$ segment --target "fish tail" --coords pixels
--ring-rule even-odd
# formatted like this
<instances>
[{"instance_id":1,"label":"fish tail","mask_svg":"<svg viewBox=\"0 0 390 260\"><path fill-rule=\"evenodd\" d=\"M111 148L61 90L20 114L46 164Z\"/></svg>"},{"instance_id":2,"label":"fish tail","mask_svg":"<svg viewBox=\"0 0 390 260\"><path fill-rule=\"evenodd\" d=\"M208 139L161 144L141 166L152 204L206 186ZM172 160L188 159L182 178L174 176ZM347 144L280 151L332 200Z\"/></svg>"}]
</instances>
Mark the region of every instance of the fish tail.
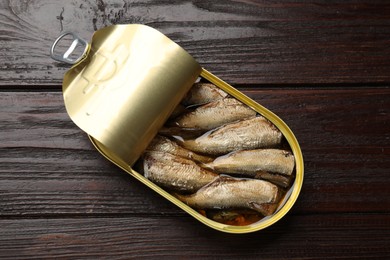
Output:
<instances>
[{"instance_id":1,"label":"fish tail","mask_svg":"<svg viewBox=\"0 0 390 260\"><path fill-rule=\"evenodd\" d=\"M207 170L210 170L214 172L215 169L214 169L212 161L208 161L210 162L202 162L200 165L201 167Z\"/></svg>"},{"instance_id":2,"label":"fish tail","mask_svg":"<svg viewBox=\"0 0 390 260\"><path fill-rule=\"evenodd\" d=\"M206 164L213 161L213 158L212 158L205 156L201 155L191 152L190 155L191 159L192 159L199 162L203 164Z\"/></svg>"},{"instance_id":3,"label":"fish tail","mask_svg":"<svg viewBox=\"0 0 390 260\"><path fill-rule=\"evenodd\" d=\"M198 143L194 140L185 140L181 143L183 147L194 152L202 152L200 148L201 148Z\"/></svg>"}]
</instances>

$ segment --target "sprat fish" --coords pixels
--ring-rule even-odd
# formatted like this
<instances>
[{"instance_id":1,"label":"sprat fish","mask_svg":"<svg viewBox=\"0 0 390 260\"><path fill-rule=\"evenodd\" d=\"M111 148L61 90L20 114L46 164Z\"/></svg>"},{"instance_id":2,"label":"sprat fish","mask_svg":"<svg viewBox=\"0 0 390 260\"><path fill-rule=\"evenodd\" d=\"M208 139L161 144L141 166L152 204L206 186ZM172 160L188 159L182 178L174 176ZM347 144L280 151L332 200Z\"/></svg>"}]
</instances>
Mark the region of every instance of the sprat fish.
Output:
<instances>
[{"instance_id":1,"label":"sprat fish","mask_svg":"<svg viewBox=\"0 0 390 260\"><path fill-rule=\"evenodd\" d=\"M182 141L182 145L186 148L195 152L216 155L226 154L233 151L248 149L255 149L259 148L272 147L280 144L282 137L282 133L264 117L258 116L253 118L225 125L215 130L212 130L201 136L195 139L187 140Z\"/></svg>"},{"instance_id":2,"label":"sprat fish","mask_svg":"<svg viewBox=\"0 0 390 260\"><path fill-rule=\"evenodd\" d=\"M176 194L177 197L185 203L192 207L202 209L212 209L235 208L247 208L255 210L265 215L271 215L276 208L274 206L277 201L279 194L277 186L266 181L254 179L239 179L227 176L221 176L199 190L195 193L190 195L180 195Z\"/></svg>"},{"instance_id":3,"label":"sprat fish","mask_svg":"<svg viewBox=\"0 0 390 260\"><path fill-rule=\"evenodd\" d=\"M144 176L148 179L160 186L171 190L183 192L189 192L191 193L196 191L207 184L213 181L219 175L197 165L196 163L190 160L167 153L157 152L147 152L144 156L143 167L144 165Z\"/></svg>"},{"instance_id":4,"label":"sprat fish","mask_svg":"<svg viewBox=\"0 0 390 260\"><path fill-rule=\"evenodd\" d=\"M289 176L278 174L259 171L253 176L253 178L258 179L262 179L268 181L281 187L286 188L290 187L291 184L293 180L294 176Z\"/></svg>"},{"instance_id":5,"label":"sprat fish","mask_svg":"<svg viewBox=\"0 0 390 260\"><path fill-rule=\"evenodd\" d=\"M256 111L255 111L234 98L225 98L204 105L197 108L193 111L185 114L179 117L175 120L175 124L180 127L185 128L208 130L210 130L220 126L228 123L253 117L256 115Z\"/></svg>"},{"instance_id":6,"label":"sprat fish","mask_svg":"<svg viewBox=\"0 0 390 260\"><path fill-rule=\"evenodd\" d=\"M212 161L212 158L205 156L200 155L195 153L180 146L175 142L166 137L161 136L157 135L152 141L149 145L146 150L151 151L164 152L179 156L187 159L191 159L199 162L206 163Z\"/></svg>"},{"instance_id":7,"label":"sprat fish","mask_svg":"<svg viewBox=\"0 0 390 260\"><path fill-rule=\"evenodd\" d=\"M208 209L206 215L209 218L215 221L226 224L240 226L249 225L258 221L264 217L256 211L249 209Z\"/></svg>"},{"instance_id":8,"label":"sprat fish","mask_svg":"<svg viewBox=\"0 0 390 260\"><path fill-rule=\"evenodd\" d=\"M195 83L191 88L187 94L182 101L183 104L187 106L190 105L196 105L208 103L212 101L213 101L224 98L228 96L228 94L219 88L214 85L210 83Z\"/></svg>"},{"instance_id":9,"label":"sprat fish","mask_svg":"<svg viewBox=\"0 0 390 260\"><path fill-rule=\"evenodd\" d=\"M291 175L293 171L295 163L293 154L289 151L277 149L257 149L253 150L243 150L234 152L217 158L212 162L207 165L219 173L230 173L241 174L245 176L255 176L257 172L261 171L276 173L286 175Z\"/></svg>"}]
</instances>

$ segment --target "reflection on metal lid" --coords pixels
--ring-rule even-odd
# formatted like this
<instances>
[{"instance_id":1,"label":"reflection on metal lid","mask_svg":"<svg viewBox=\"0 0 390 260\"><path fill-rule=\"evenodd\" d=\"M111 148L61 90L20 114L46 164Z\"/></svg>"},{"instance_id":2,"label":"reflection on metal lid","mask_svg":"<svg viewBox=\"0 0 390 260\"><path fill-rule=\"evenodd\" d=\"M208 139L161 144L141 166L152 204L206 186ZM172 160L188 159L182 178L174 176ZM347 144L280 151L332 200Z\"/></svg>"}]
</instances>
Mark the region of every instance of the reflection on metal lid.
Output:
<instances>
[{"instance_id":1,"label":"reflection on metal lid","mask_svg":"<svg viewBox=\"0 0 390 260\"><path fill-rule=\"evenodd\" d=\"M99 30L94 34L88 56L81 62L68 71L64 78L63 89L66 108L69 115L78 126L110 150L119 159L130 165L134 163L172 111L198 77L201 71L201 67L184 49L156 30L144 25L115 25Z\"/></svg>"}]
</instances>

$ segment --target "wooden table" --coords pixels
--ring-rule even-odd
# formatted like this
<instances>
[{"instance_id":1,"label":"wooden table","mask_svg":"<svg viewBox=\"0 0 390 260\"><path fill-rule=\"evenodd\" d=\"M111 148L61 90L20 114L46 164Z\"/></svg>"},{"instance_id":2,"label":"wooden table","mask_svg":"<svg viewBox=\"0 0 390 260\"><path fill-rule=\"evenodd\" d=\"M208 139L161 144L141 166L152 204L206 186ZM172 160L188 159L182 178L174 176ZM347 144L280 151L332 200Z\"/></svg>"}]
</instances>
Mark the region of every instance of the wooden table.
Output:
<instances>
[{"instance_id":1,"label":"wooden table","mask_svg":"<svg viewBox=\"0 0 390 260\"><path fill-rule=\"evenodd\" d=\"M273 259L378 258L389 259L390 255L390 27L390 1L219 1L183 1L75 0L71 1L39 0L34 1L4 0L0 4L0 259L45 258L181 258L268 258ZM219 232L205 226L104 159L92 146L85 135L69 118L64 107L61 89L63 75L69 67L51 60L48 54L50 46L61 31L70 30L89 40L94 31L109 24L143 23L156 28L181 45L206 68L279 115L292 129L301 145L305 162L305 178L301 194L292 210L280 221L265 230L243 235L236 235Z\"/></svg>"}]
</instances>

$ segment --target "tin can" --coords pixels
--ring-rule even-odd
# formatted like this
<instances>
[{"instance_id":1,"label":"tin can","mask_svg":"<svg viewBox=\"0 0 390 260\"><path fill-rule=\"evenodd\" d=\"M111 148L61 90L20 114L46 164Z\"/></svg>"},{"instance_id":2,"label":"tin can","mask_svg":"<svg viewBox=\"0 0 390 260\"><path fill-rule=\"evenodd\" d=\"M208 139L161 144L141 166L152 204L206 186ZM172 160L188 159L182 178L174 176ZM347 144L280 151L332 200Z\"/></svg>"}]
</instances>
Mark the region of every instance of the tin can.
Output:
<instances>
[{"instance_id":1,"label":"tin can","mask_svg":"<svg viewBox=\"0 0 390 260\"><path fill-rule=\"evenodd\" d=\"M76 125L86 132L94 146L103 156L129 174L173 203L204 224L220 231L232 233L248 233L268 227L283 217L295 203L303 184L303 158L298 142L289 127L276 115L203 68L183 49L164 35L153 28L143 25L134 24L130 25L115 25L104 28L95 32L90 44L71 33L64 33L54 43L51 50L51 56L56 60L73 64L72 68L65 74L63 84L64 101L67 112ZM150 180L134 168L154 138L165 124L172 113L186 95L193 85L199 79L212 84L233 98L249 107L260 117L264 118L280 131L294 159L294 178L272 214L249 224L239 225L218 222L197 208L191 207L172 192ZM56 53L56 47L62 38L72 36L70 49L60 55ZM75 48L80 46L84 49L81 55L73 59L71 55Z\"/></svg>"}]
</instances>

